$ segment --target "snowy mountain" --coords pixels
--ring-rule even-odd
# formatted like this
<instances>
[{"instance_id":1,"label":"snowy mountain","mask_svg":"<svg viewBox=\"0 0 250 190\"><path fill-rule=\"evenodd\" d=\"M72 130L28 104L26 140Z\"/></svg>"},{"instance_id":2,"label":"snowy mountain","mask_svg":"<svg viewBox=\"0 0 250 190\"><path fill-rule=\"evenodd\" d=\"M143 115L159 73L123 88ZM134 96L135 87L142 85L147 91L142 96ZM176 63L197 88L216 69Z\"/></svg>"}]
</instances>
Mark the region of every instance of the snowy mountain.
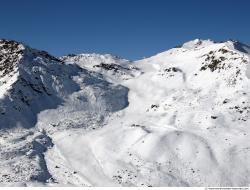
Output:
<instances>
[{"instance_id":1,"label":"snowy mountain","mask_svg":"<svg viewBox=\"0 0 250 190\"><path fill-rule=\"evenodd\" d=\"M250 156L249 130L250 118L250 69L249 65L250 47L239 42L231 40L224 42L196 39L177 47L148 58L134 62L111 55L88 54L70 55L57 58L43 51L36 50L18 42L5 40L0 40L0 153L0 183L4 185L47 185L106 186L249 186Z\"/></svg>"}]
</instances>

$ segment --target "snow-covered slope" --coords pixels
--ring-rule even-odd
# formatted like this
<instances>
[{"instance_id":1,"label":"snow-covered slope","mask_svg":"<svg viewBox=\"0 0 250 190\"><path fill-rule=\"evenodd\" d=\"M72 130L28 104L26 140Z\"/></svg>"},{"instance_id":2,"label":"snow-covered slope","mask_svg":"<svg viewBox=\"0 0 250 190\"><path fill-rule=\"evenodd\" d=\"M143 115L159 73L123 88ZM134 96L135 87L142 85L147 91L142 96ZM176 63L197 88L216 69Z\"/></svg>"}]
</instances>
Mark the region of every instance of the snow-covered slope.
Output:
<instances>
[{"instance_id":1,"label":"snow-covered slope","mask_svg":"<svg viewBox=\"0 0 250 190\"><path fill-rule=\"evenodd\" d=\"M68 56L64 56L60 58L62 60L68 63L75 64L79 65L81 68L85 68L91 71L94 71L102 74L106 79L106 80L110 81L114 83L118 82L118 84L122 80L128 80L132 78L141 74L141 73L138 68L133 65L131 61L115 56L108 54L103 55L97 54L82 54L78 55L70 54Z\"/></svg>"},{"instance_id":2,"label":"snow-covered slope","mask_svg":"<svg viewBox=\"0 0 250 190\"><path fill-rule=\"evenodd\" d=\"M133 62L110 55L86 54L64 56L58 59L44 52L32 49L24 45L10 41L1 41L0 55L5 59L0 59L1 77L1 97L0 102L2 115L0 115L1 130L0 183L12 183L16 182L22 185L32 185L36 183L47 185L116 186L250 186L250 164L249 160L250 152L249 134L250 115L249 46L235 41L229 41L218 43L208 40L195 39L180 46L146 59ZM11 60L7 66L5 60ZM15 44L10 47L5 44Z\"/></svg>"}]
</instances>

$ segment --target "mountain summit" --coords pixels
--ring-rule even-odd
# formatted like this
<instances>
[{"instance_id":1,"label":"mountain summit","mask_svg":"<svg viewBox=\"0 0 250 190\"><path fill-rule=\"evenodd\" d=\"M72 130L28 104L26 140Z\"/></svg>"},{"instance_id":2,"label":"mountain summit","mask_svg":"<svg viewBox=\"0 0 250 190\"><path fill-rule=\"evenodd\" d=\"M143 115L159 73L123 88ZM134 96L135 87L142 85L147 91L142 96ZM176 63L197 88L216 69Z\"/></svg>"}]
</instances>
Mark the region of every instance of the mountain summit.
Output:
<instances>
[{"instance_id":1,"label":"mountain summit","mask_svg":"<svg viewBox=\"0 0 250 190\"><path fill-rule=\"evenodd\" d=\"M50 185L105 186L250 186L249 174L250 170L249 156L250 118L250 66L250 50L249 46L234 40L219 42L208 40L195 39L182 45L148 58L136 61L131 61L112 55L89 54L69 55L57 58L44 51L37 50L15 41L0 40L0 140L1 144L0 165L0 183L10 185Z\"/></svg>"}]
</instances>

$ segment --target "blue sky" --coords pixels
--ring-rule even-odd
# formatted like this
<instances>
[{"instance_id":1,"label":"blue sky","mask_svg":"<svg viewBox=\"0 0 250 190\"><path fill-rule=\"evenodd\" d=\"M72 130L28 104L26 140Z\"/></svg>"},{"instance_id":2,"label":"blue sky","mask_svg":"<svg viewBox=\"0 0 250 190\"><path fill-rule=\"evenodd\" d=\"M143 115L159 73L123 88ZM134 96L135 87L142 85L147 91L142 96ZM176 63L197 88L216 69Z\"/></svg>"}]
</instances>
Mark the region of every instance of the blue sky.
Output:
<instances>
[{"instance_id":1,"label":"blue sky","mask_svg":"<svg viewBox=\"0 0 250 190\"><path fill-rule=\"evenodd\" d=\"M87 52L106 53L110 53L134 60L153 55L192 39L199 38L205 39L209 38L215 40L237 39L250 45L250 0L177 0L21 0L1 0L0 15L0 38L14 39L26 43L32 47L48 51L54 55L58 56L70 53L82 53Z\"/></svg>"}]
</instances>

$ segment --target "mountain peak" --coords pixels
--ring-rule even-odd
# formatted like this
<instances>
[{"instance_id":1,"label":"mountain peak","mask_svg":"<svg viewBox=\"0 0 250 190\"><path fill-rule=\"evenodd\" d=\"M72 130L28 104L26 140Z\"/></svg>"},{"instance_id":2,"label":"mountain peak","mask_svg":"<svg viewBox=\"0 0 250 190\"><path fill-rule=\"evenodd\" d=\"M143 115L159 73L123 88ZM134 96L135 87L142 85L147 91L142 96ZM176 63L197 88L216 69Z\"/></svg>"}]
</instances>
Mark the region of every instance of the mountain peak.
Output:
<instances>
[{"instance_id":1,"label":"mountain peak","mask_svg":"<svg viewBox=\"0 0 250 190\"><path fill-rule=\"evenodd\" d=\"M199 48L214 44L215 42L209 39L208 40L196 39L194 40L192 40L187 42L182 45L182 48L189 49Z\"/></svg>"}]
</instances>

